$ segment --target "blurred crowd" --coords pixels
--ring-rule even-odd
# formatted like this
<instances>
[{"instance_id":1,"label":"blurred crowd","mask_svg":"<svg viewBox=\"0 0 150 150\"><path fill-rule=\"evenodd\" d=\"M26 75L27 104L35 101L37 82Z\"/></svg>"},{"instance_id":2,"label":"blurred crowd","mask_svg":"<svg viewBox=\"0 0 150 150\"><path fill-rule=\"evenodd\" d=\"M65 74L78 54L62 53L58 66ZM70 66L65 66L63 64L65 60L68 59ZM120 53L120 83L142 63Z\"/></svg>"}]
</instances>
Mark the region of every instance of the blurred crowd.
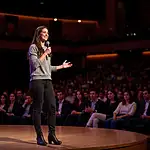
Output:
<instances>
[{"instance_id":1,"label":"blurred crowd","mask_svg":"<svg viewBox=\"0 0 150 150\"><path fill-rule=\"evenodd\" d=\"M56 125L63 126L73 126L94 127L98 128L98 127L118 129L128 130L146 133L148 133L149 129L150 121L150 104L149 106L150 98L149 91L150 87L149 70L146 60L138 62L134 61L131 65L129 61L126 62L130 64L121 64L113 63L115 64L108 63L95 65L84 74L76 74L70 79L69 77L53 83L54 85L54 90L56 98ZM20 125L28 124L32 124L32 94L31 91L25 92L21 89L17 89L12 92L5 91L1 94L0 105L0 124L22 124ZM46 111L47 113L47 106L45 102L43 105L43 111L41 112L42 118L42 123L44 126L47 122Z\"/></svg>"}]
</instances>

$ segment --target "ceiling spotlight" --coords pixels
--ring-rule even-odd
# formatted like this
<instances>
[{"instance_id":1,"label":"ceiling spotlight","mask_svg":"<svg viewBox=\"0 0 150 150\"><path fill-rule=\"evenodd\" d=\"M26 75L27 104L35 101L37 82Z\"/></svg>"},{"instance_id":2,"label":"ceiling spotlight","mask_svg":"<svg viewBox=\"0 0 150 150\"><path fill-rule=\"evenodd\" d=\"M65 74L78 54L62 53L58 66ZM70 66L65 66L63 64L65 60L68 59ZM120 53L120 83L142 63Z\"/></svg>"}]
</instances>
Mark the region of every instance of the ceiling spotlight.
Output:
<instances>
[{"instance_id":1,"label":"ceiling spotlight","mask_svg":"<svg viewBox=\"0 0 150 150\"><path fill-rule=\"evenodd\" d=\"M39 3L42 5L45 3L42 1Z\"/></svg>"},{"instance_id":2,"label":"ceiling spotlight","mask_svg":"<svg viewBox=\"0 0 150 150\"><path fill-rule=\"evenodd\" d=\"M57 21L57 18L54 18L54 21Z\"/></svg>"},{"instance_id":3,"label":"ceiling spotlight","mask_svg":"<svg viewBox=\"0 0 150 150\"><path fill-rule=\"evenodd\" d=\"M78 20L79 23L81 23L81 20Z\"/></svg>"}]
</instances>

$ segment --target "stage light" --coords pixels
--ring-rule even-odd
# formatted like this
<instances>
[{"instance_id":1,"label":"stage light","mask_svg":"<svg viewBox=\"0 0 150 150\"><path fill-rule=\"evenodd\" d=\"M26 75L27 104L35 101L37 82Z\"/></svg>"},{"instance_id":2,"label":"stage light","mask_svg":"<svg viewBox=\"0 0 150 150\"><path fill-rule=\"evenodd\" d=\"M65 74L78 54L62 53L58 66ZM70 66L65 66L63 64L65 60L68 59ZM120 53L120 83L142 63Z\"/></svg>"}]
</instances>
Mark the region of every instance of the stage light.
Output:
<instances>
[{"instance_id":1,"label":"stage light","mask_svg":"<svg viewBox=\"0 0 150 150\"><path fill-rule=\"evenodd\" d=\"M78 20L79 23L81 23L81 20Z\"/></svg>"},{"instance_id":2,"label":"stage light","mask_svg":"<svg viewBox=\"0 0 150 150\"><path fill-rule=\"evenodd\" d=\"M44 1L41 0L40 4L43 5L44 5Z\"/></svg>"},{"instance_id":3,"label":"stage light","mask_svg":"<svg viewBox=\"0 0 150 150\"><path fill-rule=\"evenodd\" d=\"M54 17L54 21L57 21L59 19L55 18Z\"/></svg>"}]
</instances>

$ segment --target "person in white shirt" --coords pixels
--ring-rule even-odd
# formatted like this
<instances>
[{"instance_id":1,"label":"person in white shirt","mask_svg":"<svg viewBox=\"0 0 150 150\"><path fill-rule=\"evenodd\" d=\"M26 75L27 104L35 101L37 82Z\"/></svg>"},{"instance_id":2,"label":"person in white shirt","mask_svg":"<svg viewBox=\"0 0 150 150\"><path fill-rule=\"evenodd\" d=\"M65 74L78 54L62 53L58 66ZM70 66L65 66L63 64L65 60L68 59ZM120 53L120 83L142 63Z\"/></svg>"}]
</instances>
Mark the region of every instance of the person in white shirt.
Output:
<instances>
[{"instance_id":1,"label":"person in white shirt","mask_svg":"<svg viewBox=\"0 0 150 150\"><path fill-rule=\"evenodd\" d=\"M120 123L120 125L126 120L124 119L128 119L129 117L134 115L136 111L136 107L137 107L135 102L133 102L132 97L130 92L124 92L124 100L123 98L122 102L120 102L118 106L114 112L113 114L113 118L111 118L105 121L105 128L109 128L116 129L118 124Z\"/></svg>"}]
</instances>

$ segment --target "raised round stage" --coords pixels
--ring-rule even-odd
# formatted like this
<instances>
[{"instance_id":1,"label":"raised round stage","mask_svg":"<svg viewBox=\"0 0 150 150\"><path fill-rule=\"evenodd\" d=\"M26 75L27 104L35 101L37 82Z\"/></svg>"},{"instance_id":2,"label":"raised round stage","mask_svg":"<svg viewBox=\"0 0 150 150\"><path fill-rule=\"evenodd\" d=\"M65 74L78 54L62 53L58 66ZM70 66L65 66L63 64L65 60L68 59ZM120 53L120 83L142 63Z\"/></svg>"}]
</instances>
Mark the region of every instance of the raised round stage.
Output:
<instances>
[{"instance_id":1,"label":"raised round stage","mask_svg":"<svg viewBox=\"0 0 150 150\"><path fill-rule=\"evenodd\" d=\"M56 129L58 138L64 142L61 146L49 145L46 147L36 145L36 143L34 129L32 126L0 126L0 150L83 150L81 149L88 150L100 150L104 149L123 150L147 150L147 136L141 134L125 131L117 130L105 129L101 128L95 129L91 128L73 127L57 127ZM47 126L42 126L44 135L45 135L45 139L47 140L47 134L48 130Z\"/></svg>"}]
</instances>

